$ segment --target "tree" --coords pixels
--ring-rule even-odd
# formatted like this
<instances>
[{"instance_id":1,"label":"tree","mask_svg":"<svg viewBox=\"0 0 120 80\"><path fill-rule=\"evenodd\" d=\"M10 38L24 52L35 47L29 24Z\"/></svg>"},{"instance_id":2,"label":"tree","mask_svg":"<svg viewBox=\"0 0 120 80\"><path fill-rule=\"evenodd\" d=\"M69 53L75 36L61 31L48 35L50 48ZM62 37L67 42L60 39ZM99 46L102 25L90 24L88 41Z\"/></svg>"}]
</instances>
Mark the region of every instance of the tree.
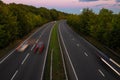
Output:
<instances>
[{"instance_id":1,"label":"tree","mask_svg":"<svg viewBox=\"0 0 120 80\"><path fill-rule=\"evenodd\" d=\"M104 8L100 10L99 14L95 14L91 9L90 11L87 7L87 9L84 9L82 13L78 15L72 15L68 16L67 21L68 24L74 28L74 30L75 30L80 33L83 33L85 35L89 35L100 42L109 47L115 49L120 49L120 13L118 14L113 14L113 12L111 10L105 9Z\"/></svg>"},{"instance_id":2,"label":"tree","mask_svg":"<svg viewBox=\"0 0 120 80\"><path fill-rule=\"evenodd\" d=\"M3 5L2 4L2 9L0 6L0 18L1 32L1 41L2 39L1 43L3 43L4 40L4 44L1 46L3 47L7 45L8 43L9 45L9 41L11 41L15 39L16 39L16 35L18 34L17 30L18 31L16 17L12 15L12 14L7 6Z\"/></svg>"},{"instance_id":3,"label":"tree","mask_svg":"<svg viewBox=\"0 0 120 80\"><path fill-rule=\"evenodd\" d=\"M10 3L12 4L4 4L1 0L0 2L0 48L3 48L10 44L9 43L13 42L17 39L22 38L35 28L38 27L43 24L49 21L55 20L58 19L59 16L62 15L61 19L63 17L64 13L54 10L50 10L46 8L40 7L42 8L38 8L31 6L20 4ZM59 12L60 14L58 17Z\"/></svg>"}]
</instances>

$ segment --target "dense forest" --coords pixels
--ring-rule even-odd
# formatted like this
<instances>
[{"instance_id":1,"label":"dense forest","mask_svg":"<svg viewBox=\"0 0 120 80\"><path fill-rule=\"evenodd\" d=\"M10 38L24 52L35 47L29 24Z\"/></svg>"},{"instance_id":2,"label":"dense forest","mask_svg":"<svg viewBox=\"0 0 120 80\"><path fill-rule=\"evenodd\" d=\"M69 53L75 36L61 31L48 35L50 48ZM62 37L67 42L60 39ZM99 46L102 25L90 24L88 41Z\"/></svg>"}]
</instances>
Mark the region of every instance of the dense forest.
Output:
<instances>
[{"instance_id":1,"label":"dense forest","mask_svg":"<svg viewBox=\"0 0 120 80\"><path fill-rule=\"evenodd\" d=\"M65 16L68 14L55 10L56 9L52 9L50 10L43 7L38 8L31 6L20 4L10 3L12 4L6 4L1 1L0 2L0 49L1 49L9 45L9 43L10 43L18 39L22 38L35 28L38 27L39 27L43 24L50 21L57 20L65 18Z\"/></svg>"},{"instance_id":2,"label":"dense forest","mask_svg":"<svg viewBox=\"0 0 120 80\"><path fill-rule=\"evenodd\" d=\"M91 10L87 8L83 10L81 14L77 15L78 14L67 14L63 12L58 11L54 9L49 9L42 7L38 8L31 6L20 4L10 3L12 4L6 4L1 1L0 2L0 49L1 49L9 45L9 43L21 38L22 38L35 28L38 27L39 27L45 23L55 20L64 19L67 17L67 23L75 30L80 33L85 34L83 35L88 35L92 37L100 42L113 49L120 49L120 13L118 14L114 14L111 10L105 9L104 8L100 10L101 11L97 14L96 14Z\"/></svg>"},{"instance_id":3,"label":"dense forest","mask_svg":"<svg viewBox=\"0 0 120 80\"><path fill-rule=\"evenodd\" d=\"M105 9L104 8L100 10L101 11L97 14L96 14L91 10L87 8L85 9L84 9L82 13L78 15L69 15L69 17L67 19L67 23L75 30L79 33L81 33L85 35L88 35L92 37L100 42L105 45L109 47L110 48L115 49L119 49L120 51L120 13L118 14L114 14L111 10Z\"/></svg>"}]
</instances>

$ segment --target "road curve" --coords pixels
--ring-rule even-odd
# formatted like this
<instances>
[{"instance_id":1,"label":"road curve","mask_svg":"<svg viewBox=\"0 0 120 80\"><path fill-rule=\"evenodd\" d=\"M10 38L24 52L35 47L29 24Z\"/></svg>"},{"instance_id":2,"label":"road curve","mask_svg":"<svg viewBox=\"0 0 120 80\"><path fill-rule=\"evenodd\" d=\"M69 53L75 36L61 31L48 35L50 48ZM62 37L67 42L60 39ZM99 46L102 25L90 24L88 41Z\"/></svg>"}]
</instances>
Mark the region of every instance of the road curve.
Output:
<instances>
[{"instance_id":1,"label":"road curve","mask_svg":"<svg viewBox=\"0 0 120 80\"><path fill-rule=\"evenodd\" d=\"M118 76L117 78L115 74L113 74L113 73L97 56L96 54L99 53L95 48L91 47L91 45L87 42L80 36L76 33L67 25L66 21L60 21L59 26L59 31L60 31L67 50L72 64L75 71L74 73L76 74L76 80L78 79L79 80L118 80Z\"/></svg>"},{"instance_id":2,"label":"road curve","mask_svg":"<svg viewBox=\"0 0 120 80\"><path fill-rule=\"evenodd\" d=\"M42 72L44 60L45 58L46 47L48 46L48 40L51 29L54 24L54 22L50 22L50 23L45 24L26 40L25 41L25 42L28 41L30 42L30 46L23 52L19 52L14 49L11 53L4 57L0 60L0 80L40 80ZM45 46L45 48L42 54L35 54L34 55L33 50L35 43L40 42L38 41L43 41Z\"/></svg>"}]
</instances>

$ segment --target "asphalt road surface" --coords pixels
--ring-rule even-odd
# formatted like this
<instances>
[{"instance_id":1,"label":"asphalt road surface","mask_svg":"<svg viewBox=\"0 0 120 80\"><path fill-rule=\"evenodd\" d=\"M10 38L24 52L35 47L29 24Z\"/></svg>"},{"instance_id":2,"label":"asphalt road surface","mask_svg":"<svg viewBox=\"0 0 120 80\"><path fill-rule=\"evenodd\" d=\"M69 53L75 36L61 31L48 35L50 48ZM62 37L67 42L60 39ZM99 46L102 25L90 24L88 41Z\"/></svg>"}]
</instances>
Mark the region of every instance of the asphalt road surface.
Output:
<instances>
[{"instance_id":1,"label":"asphalt road surface","mask_svg":"<svg viewBox=\"0 0 120 80\"><path fill-rule=\"evenodd\" d=\"M67 24L66 21L60 21L59 25L59 29L63 38L63 40L65 44L67 50L73 66L76 76L76 80L116 80L120 80L120 79L117 78L119 77L115 75L114 72L110 71L112 70L107 66L98 58L97 54L99 54L99 52L94 48L85 40L80 36L73 31Z\"/></svg>"},{"instance_id":2,"label":"asphalt road surface","mask_svg":"<svg viewBox=\"0 0 120 80\"><path fill-rule=\"evenodd\" d=\"M53 25L54 25L54 22L49 22L51 23L48 23L44 25L34 33L26 40L24 40L30 43L28 44L30 44L28 48L23 52L16 51L16 49L15 49L9 54L4 57L0 60L0 80L40 80L42 75L44 64L45 59L46 49L48 45L48 41L50 33L51 30ZM39 55L39 53L34 54L33 50L36 43L40 41L43 41L45 46L45 48L41 55L40 53Z\"/></svg>"},{"instance_id":3,"label":"asphalt road surface","mask_svg":"<svg viewBox=\"0 0 120 80\"><path fill-rule=\"evenodd\" d=\"M25 44L23 43L27 42L29 43L29 47L23 52L16 51L16 49L12 50L9 54L0 59L0 80L42 80L44 71L45 63L48 47L50 35L50 32L55 23L56 22L51 22L46 24L45 24L29 37L22 43L20 44ZM67 50L72 64L73 65L72 69L74 70L74 74L76 75L76 80L120 80L112 70L102 62L98 56L99 52L93 47L85 40L80 36L73 31L67 24L66 21L60 21L59 24L59 31L60 31ZM45 46L45 48L42 54L36 53L36 54L33 52L35 44L39 42L39 41L43 41Z\"/></svg>"}]
</instances>

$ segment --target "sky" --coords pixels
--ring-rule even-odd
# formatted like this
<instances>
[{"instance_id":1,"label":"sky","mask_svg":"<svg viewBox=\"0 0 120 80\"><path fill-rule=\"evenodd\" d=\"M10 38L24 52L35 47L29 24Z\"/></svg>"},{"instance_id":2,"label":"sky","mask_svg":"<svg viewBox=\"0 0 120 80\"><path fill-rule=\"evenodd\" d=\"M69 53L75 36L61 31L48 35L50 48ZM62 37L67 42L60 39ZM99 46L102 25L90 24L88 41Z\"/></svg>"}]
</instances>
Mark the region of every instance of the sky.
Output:
<instances>
[{"instance_id":1,"label":"sky","mask_svg":"<svg viewBox=\"0 0 120 80\"><path fill-rule=\"evenodd\" d=\"M30 5L37 7L45 7L49 9L53 9L52 8L56 9L60 11L67 12L67 13L80 14L84 8L88 8L92 9L95 13L97 13L101 10L99 9L106 8L113 11L115 13L119 13L120 11L120 0L1 0L4 2L8 4L10 3L14 3L13 2L18 4L20 3Z\"/></svg>"}]
</instances>

